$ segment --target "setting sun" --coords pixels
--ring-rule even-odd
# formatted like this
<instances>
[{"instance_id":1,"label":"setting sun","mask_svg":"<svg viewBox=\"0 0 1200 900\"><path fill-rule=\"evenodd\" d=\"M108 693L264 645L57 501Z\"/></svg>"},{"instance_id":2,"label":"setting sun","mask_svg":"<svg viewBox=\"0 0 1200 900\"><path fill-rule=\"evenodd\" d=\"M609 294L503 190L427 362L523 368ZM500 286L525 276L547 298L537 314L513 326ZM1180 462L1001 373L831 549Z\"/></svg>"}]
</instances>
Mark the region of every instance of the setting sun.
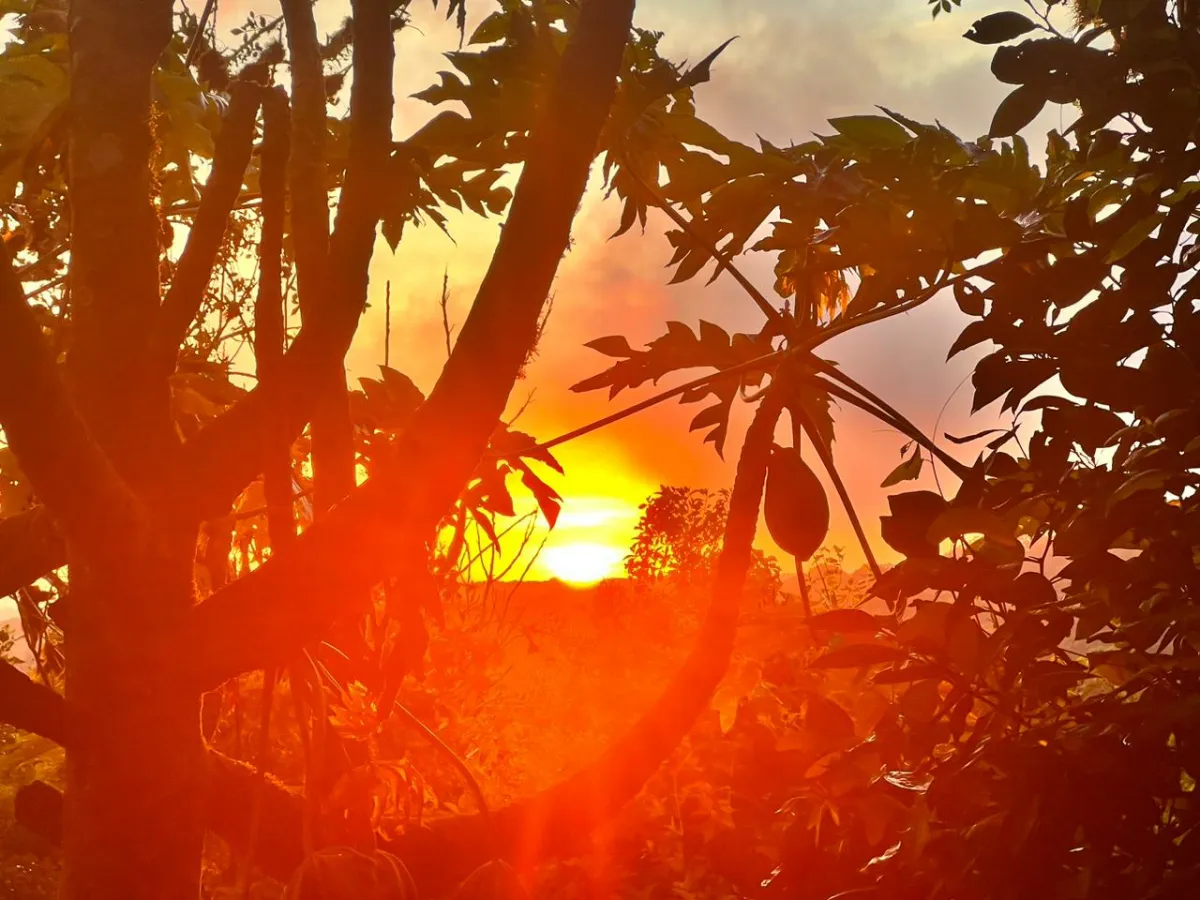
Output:
<instances>
[{"instance_id":1,"label":"setting sun","mask_svg":"<svg viewBox=\"0 0 1200 900\"><path fill-rule=\"evenodd\" d=\"M543 553L543 565L556 578L567 583L585 585L595 583L618 574L624 551L616 547L592 542L578 542L550 548Z\"/></svg>"}]
</instances>

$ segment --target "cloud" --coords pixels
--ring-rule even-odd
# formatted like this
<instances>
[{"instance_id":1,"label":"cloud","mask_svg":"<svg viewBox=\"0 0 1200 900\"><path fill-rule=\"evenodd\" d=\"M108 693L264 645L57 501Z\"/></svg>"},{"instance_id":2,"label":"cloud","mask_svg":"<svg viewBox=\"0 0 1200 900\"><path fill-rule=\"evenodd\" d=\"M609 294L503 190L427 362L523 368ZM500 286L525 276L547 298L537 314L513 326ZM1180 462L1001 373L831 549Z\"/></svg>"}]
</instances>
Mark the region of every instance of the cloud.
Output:
<instances>
[{"instance_id":1,"label":"cloud","mask_svg":"<svg viewBox=\"0 0 1200 900\"><path fill-rule=\"evenodd\" d=\"M1004 90L989 74L990 51L960 38L974 16L958 13L932 20L919 0L766 0L752 5L732 0L641 0L637 23L665 32L662 51L675 60L699 59L731 35L740 35L713 68L713 80L696 91L700 114L737 139L753 143L758 133L778 144L806 140L833 116L872 111L877 103L926 121L937 119L967 137L983 133ZM761 316L726 275L709 288L701 280L669 288L664 264L671 254L655 214L644 238L635 232L609 242L620 212L615 201L602 203L595 177L574 229L575 244L564 260L554 287L555 308L537 360L514 393L514 408L535 388L536 397L520 425L541 438L557 435L650 395L654 388L623 394L611 403L603 392L575 395L568 386L606 367L606 359L581 346L597 336L622 333L636 346L662 333L666 319L710 319L730 331L758 329ZM391 362L428 390L436 378L445 354L439 298L443 273L450 277L452 323L463 321L499 234L497 220L451 216L453 243L434 227L412 230L393 257L381 240L372 269L371 305L348 361L352 376L369 375L383 357L385 285L391 282ZM568 506L610 502L629 512L661 483L716 487L732 485L733 464L751 409L738 403L724 461L686 427L698 408L672 402L559 448L569 477L554 480ZM829 356L928 431L968 430L971 356L944 365L946 350L966 321L947 297L908 315L841 338L826 347ZM878 546L878 517L887 507L879 483L896 464L905 440L854 410L840 409L835 453L869 532ZM408 134L430 115L429 107L408 97L446 67L439 54L457 45L457 32L421 3L414 24L398 38L396 135ZM634 518L626 513L591 526L597 539L627 543ZM850 562L860 559L845 515L834 501L834 540L847 546ZM746 258L743 268L759 285L770 286L772 259L757 253ZM343 15L346 4L322 3L321 26L332 28ZM575 526L553 541L586 539L584 526ZM493 6L475 1L470 4L473 25ZM982 15L1003 4L978 1L970 12ZM927 469L920 486L936 486ZM1057 125L1057 111L1042 118ZM238 18L226 10L225 25Z\"/></svg>"}]
</instances>

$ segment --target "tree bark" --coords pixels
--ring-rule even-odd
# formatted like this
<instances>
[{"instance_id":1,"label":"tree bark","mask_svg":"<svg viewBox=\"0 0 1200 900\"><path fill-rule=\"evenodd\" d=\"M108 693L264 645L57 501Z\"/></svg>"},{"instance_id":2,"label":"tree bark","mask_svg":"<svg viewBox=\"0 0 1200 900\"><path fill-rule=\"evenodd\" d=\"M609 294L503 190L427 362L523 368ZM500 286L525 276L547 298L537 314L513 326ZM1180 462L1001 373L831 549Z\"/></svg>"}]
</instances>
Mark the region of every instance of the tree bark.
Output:
<instances>
[{"instance_id":1,"label":"tree bark","mask_svg":"<svg viewBox=\"0 0 1200 900\"><path fill-rule=\"evenodd\" d=\"M168 457L177 444L170 415L170 395L166 376L153 368L153 327L160 305L160 224L152 202L151 161L155 145L151 127L151 73L172 35L171 0L73 0L69 15L70 66L68 182L71 216L70 307L72 330L67 364L72 390L88 423L118 470L129 480L142 480Z\"/></svg>"},{"instance_id":2,"label":"tree bark","mask_svg":"<svg viewBox=\"0 0 1200 900\"><path fill-rule=\"evenodd\" d=\"M107 508L97 508L86 538L68 532L72 624L66 639L66 729L71 736L64 815L65 868L62 895L67 900L194 900L198 893L203 834L203 760L199 692L148 670L134 646L176 627L194 603L192 580L196 530L142 522L139 528L114 527ZM73 0L70 9L69 186L71 205L71 334L67 374L87 424L116 469L129 484L160 484L162 466L179 447L171 415L167 373L154 363L154 327L160 304L160 226L152 201L151 85L153 68L172 35L172 3L167 0Z\"/></svg>"}]
</instances>

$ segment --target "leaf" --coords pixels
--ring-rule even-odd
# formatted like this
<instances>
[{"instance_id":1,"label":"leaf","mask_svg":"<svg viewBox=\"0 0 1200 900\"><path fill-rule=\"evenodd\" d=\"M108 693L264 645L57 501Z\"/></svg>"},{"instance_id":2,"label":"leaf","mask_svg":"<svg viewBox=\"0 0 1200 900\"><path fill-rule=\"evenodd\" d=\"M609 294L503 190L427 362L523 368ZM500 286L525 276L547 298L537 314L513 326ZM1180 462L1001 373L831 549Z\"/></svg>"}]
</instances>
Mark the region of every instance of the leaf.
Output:
<instances>
[{"instance_id":1,"label":"leaf","mask_svg":"<svg viewBox=\"0 0 1200 900\"><path fill-rule=\"evenodd\" d=\"M909 459L905 460L890 473L881 484L883 488L890 487L905 481L916 480L920 476L923 466L924 459L918 448Z\"/></svg>"},{"instance_id":2,"label":"leaf","mask_svg":"<svg viewBox=\"0 0 1200 900\"><path fill-rule=\"evenodd\" d=\"M682 76L679 83L681 87L693 87L702 83L708 82L711 76L711 65L719 56L738 36L734 36L725 41Z\"/></svg>"},{"instance_id":3,"label":"leaf","mask_svg":"<svg viewBox=\"0 0 1200 900\"><path fill-rule=\"evenodd\" d=\"M1020 544L1013 535L1013 529L994 513L987 510L965 507L954 507L939 515L929 527L928 538L929 542L938 543L949 538L959 538L967 534L981 534L996 543L1011 546Z\"/></svg>"},{"instance_id":4,"label":"leaf","mask_svg":"<svg viewBox=\"0 0 1200 900\"><path fill-rule=\"evenodd\" d=\"M927 725L933 720L940 704L940 677L914 682L904 694L899 703L899 707L906 720L921 725Z\"/></svg>"},{"instance_id":5,"label":"leaf","mask_svg":"<svg viewBox=\"0 0 1200 900\"><path fill-rule=\"evenodd\" d=\"M726 420L728 412L728 408L722 404L717 404L703 410L694 417L689 427L689 431L694 431L722 424Z\"/></svg>"},{"instance_id":6,"label":"leaf","mask_svg":"<svg viewBox=\"0 0 1200 900\"><path fill-rule=\"evenodd\" d=\"M853 115L828 120L830 124L843 136L854 143L867 148L890 148L902 146L910 142L912 137L906 128L891 118L885 116L867 115Z\"/></svg>"},{"instance_id":7,"label":"leaf","mask_svg":"<svg viewBox=\"0 0 1200 900\"><path fill-rule=\"evenodd\" d=\"M891 515L880 517L881 536L887 544L908 557L935 557L939 554L937 544L928 540L929 527L947 508L947 501L939 495L931 491L912 491L889 496L888 501Z\"/></svg>"},{"instance_id":8,"label":"leaf","mask_svg":"<svg viewBox=\"0 0 1200 900\"><path fill-rule=\"evenodd\" d=\"M533 495L549 527L554 528L561 511L562 499L558 492L535 474L525 462L519 460L516 465L520 472L522 482Z\"/></svg>"},{"instance_id":9,"label":"leaf","mask_svg":"<svg viewBox=\"0 0 1200 900\"><path fill-rule=\"evenodd\" d=\"M978 320L967 325L952 345L946 359L952 358L957 354L984 341L992 340L992 325L986 320Z\"/></svg>"},{"instance_id":10,"label":"leaf","mask_svg":"<svg viewBox=\"0 0 1200 900\"><path fill-rule=\"evenodd\" d=\"M815 631L844 634L864 632L869 633L875 633L879 628L873 616L861 610L853 609L836 609L812 617L807 623L810 628Z\"/></svg>"},{"instance_id":11,"label":"leaf","mask_svg":"<svg viewBox=\"0 0 1200 900\"><path fill-rule=\"evenodd\" d=\"M976 21L964 37L976 43L987 45L1006 42L1034 30L1038 27L1034 22L1025 16L1014 11L1003 11L986 16Z\"/></svg>"},{"instance_id":12,"label":"leaf","mask_svg":"<svg viewBox=\"0 0 1200 900\"><path fill-rule=\"evenodd\" d=\"M1031 84L1019 87L1011 93L1002 101L993 118L988 136L992 138L1012 137L1034 120L1045 106L1047 99L1040 87Z\"/></svg>"},{"instance_id":13,"label":"leaf","mask_svg":"<svg viewBox=\"0 0 1200 900\"><path fill-rule=\"evenodd\" d=\"M933 664L916 663L897 666L877 672L872 678L872 682L877 685L887 685L913 682L941 676L943 671Z\"/></svg>"},{"instance_id":14,"label":"leaf","mask_svg":"<svg viewBox=\"0 0 1200 900\"><path fill-rule=\"evenodd\" d=\"M957 305L964 314L976 317L982 316L985 311L985 302L983 293L979 288L967 281L957 281L954 286L954 294Z\"/></svg>"},{"instance_id":15,"label":"leaf","mask_svg":"<svg viewBox=\"0 0 1200 900\"><path fill-rule=\"evenodd\" d=\"M1105 257L1107 263L1115 263L1127 256L1143 243L1162 222L1165 218L1165 213L1154 213L1140 220L1132 226L1114 242Z\"/></svg>"},{"instance_id":16,"label":"leaf","mask_svg":"<svg viewBox=\"0 0 1200 900\"><path fill-rule=\"evenodd\" d=\"M627 358L634 356L634 352L624 336L608 336L593 340L583 345L588 348L610 357Z\"/></svg>"},{"instance_id":17,"label":"leaf","mask_svg":"<svg viewBox=\"0 0 1200 900\"><path fill-rule=\"evenodd\" d=\"M497 11L486 17L475 30L469 40L470 45L479 44L493 43L504 39L508 31L510 14L505 11Z\"/></svg>"},{"instance_id":18,"label":"leaf","mask_svg":"<svg viewBox=\"0 0 1200 900\"><path fill-rule=\"evenodd\" d=\"M1142 491L1155 491L1160 493L1164 492L1166 486L1173 476L1172 472L1161 470L1151 470L1136 474L1120 485L1107 500L1106 506L1109 510L1118 503Z\"/></svg>"},{"instance_id":19,"label":"leaf","mask_svg":"<svg viewBox=\"0 0 1200 900\"><path fill-rule=\"evenodd\" d=\"M897 648L879 644L856 644L829 651L811 663L809 668L818 669L861 668L907 659L906 652Z\"/></svg>"}]
</instances>

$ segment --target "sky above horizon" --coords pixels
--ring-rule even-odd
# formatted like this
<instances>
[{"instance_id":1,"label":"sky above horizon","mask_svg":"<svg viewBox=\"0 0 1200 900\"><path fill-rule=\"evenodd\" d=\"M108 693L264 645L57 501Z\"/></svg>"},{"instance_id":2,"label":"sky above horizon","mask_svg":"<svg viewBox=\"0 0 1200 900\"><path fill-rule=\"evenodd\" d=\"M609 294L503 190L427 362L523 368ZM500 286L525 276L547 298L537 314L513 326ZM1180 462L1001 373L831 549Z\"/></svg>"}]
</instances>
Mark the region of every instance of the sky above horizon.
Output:
<instances>
[{"instance_id":1,"label":"sky above horizon","mask_svg":"<svg viewBox=\"0 0 1200 900\"><path fill-rule=\"evenodd\" d=\"M990 50L960 37L976 17L1012 4L968 1L964 10L932 20L922 0L764 0L752 5L726 0L641 0L635 24L666 32L660 50L673 61L701 58L730 36L738 35L713 68L713 80L697 89L698 113L734 139L754 144L757 134L777 144L805 141L831 117L873 111L878 104L923 121L937 120L968 139L984 133L1005 89L989 75ZM553 291L554 308L536 360L513 394L513 410L535 393L518 427L546 440L650 395L654 388L623 393L611 403L604 392L573 394L568 386L605 368L607 359L581 346L597 336L620 333L636 348L662 333L666 320L713 321L731 332L758 330L760 315L727 276L705 288L704 279L669 287L663 220L652 213L648 230L608 241L621 212L617 201L602 201L595 172ZM549 480L565 499L564 513L531 577L545 577L590 571L614 574L631 539L640 503L661 484L728 488L750 408L736 406L725 461L687 425L699 407L668 403L555 450L568 474ZM376 375L383 358L385 286L390 282L392 315L391 363L428 391L446 359L439 302L443 273L449 275L451 323L462 322L488 262L501 221L451 215L453 242L434 227L409 231L394 256L381 239L372 266L370 306L347 362L351 378ZM969 418L971 354L945 362L946 352L966 321L947 295L915 312L834 340L823 352L931 434L960 433L994 425L994 417ZM877 535L887 499L879 484L897 463L905 439L844 406L836 410L836 459L880 557L892 558ZM414 4L414 26L398 35L395 135L402 139L430 117L431 107L410 97L448 67L439 55L457 45L457 32L425 3ZM844 546L848 564L858 566L864 558L836 501L829 544ZM278 4L228 0L220 6L220 29L236 26L248 7L271 16ZM750 253L742 267L766 292L772 286L772 257ZM1051 108L1025 132L1035 152L1064 113ZM317 5L319 26L332 30L349 4L327 0ZM471 0L468 31L496 4ZM759 544L769 552L778 552L761 529ZM919 486L935 488L928 465Z\"/></svg>"}]
</instances>

